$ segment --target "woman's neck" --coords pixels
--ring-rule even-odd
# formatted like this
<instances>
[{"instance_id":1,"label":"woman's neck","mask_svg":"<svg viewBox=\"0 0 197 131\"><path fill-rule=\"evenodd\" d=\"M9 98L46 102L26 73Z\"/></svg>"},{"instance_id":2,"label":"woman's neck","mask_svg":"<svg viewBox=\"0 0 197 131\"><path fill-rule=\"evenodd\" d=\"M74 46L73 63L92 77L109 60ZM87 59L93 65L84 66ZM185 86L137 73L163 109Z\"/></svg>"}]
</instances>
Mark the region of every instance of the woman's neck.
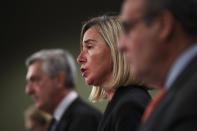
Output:
<instances>
[{"instance_id":1,"label":"woman's neck","mask_svg":"<svg viewBox=\"0 0 197 131\"><path fill-rule=\"evenodd\" d=\"M114 88L110 89L104 89L106 93L109 100L112 100L113 96L114 96L115 90Z\"/></svg>"}]
</instances>

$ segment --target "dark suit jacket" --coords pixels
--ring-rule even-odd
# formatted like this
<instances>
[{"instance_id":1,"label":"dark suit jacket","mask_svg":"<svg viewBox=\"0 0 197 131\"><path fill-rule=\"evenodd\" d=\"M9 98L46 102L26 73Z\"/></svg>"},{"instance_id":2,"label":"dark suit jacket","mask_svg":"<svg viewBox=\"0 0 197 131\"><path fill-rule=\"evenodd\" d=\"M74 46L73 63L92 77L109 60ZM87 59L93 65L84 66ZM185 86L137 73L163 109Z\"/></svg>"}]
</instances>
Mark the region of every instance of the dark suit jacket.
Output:
<instances>
[{"instance_id":1,"label":"dark suit jacket","mask_svg":"<svg viewBox=\"0 0 197 131\"><path fill-rule=\"evenodd\" d=\"M77 98L68 108L63 115L61 119L57 125L56 130L54 131L96 131L97 127L102 115L101 114L100 112L95 109L91 107L80 99L81 98ZM48 131L49 131L51 125L49 125L49 127Z\"/></svg>"},{"instance_id":2,"label":"dark suit jacket","mask_svg":"<svg viewBox=\"0 0 197 131\"><path fill-rule=\"evenodd\" d=\"M123 87L123 86L118 88L115 93L112 99L108 104L103 117L100 123L97 131L134 131L134 130L138 125L140 123L141 117L143 113L146 106L150 99L150 96L145 89L140 86L133 85L131 86Z\"/></svg>"},{"instance_id":3,"label":"dark suit jacket","mask_svg":"<svg viewBox=\"0 0 197 131\"><path fill-rule=\"evenodd\" d=\"M148 119L145 124L140 127L139 131L196 131L197 129L197 57L195 57L179 76L175 81L172 86L156 106L152 113Z\"/></svg>"}]
</instances>

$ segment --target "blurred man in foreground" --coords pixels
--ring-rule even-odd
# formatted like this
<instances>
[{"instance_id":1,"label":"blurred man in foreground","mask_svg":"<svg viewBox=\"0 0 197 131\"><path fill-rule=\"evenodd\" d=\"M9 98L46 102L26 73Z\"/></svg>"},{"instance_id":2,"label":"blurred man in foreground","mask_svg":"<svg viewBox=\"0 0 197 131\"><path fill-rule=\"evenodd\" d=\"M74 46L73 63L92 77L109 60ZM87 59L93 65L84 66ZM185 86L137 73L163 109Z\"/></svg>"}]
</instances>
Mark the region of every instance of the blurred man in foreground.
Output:
<instances>
[{"instance_id":1,"label":"blurred man in foreground","mask_svg":"<svg viewBox=\"0 0 197 131\"><path fill-rule=\"evenodd\" d=\"M197 1L195 0L125 0L121 12L121 19L124 29L121 39L120 50L126 53L126 56L131 65L130 69L136 79L144 81L145 83L162 89L162 96L156 97L161 99L156 101L158 102L151 111L149 111L150 115L145 117L144 122L138 131L174 131L197 130L197 89Z\"/></svg>"}]
</instances>

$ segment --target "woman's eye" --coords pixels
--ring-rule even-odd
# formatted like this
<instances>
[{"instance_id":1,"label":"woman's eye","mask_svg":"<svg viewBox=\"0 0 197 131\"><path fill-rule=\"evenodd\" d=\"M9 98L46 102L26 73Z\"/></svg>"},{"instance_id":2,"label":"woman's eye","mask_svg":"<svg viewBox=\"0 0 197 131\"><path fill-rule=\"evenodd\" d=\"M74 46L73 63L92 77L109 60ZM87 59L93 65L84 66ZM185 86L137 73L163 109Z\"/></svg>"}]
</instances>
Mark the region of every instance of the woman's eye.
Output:
<instances>
[{"instance_id":1,"label":"woman's eye","mask_svg":"<svg viewBox=\"0 0 197 131\"><path fill-rule=\"evenodd\" d=\"M93 47L89 45L88 44L87 49L91 49Z\"/></svg>"}]
</instances>

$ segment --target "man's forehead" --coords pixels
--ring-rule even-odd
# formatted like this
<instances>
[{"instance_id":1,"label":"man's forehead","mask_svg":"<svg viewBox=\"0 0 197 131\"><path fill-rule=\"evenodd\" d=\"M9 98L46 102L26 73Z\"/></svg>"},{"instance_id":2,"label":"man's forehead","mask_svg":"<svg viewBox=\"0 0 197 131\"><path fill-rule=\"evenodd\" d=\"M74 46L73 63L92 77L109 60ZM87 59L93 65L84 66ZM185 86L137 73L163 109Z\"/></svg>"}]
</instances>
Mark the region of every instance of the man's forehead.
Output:
<instances>
[{"instance_id":1,"label":"man's forehead","mask_svg":"<svg viewBox=\"0 0 197 131\"><path fill-rule=\"evenodd\" d=\"M30 78L32 76L37 73L41 73L42 69L41 71L42 63L41 61L38 61L34 63L29 66L28 69L27 73L26 78Z\"/></svg>"},{"instance_id":2,"label":"man's forehead","mask_svg":"<svg viewBox=\"0 0 197 131\"><path fill-rule=\"evenodd\" d=\"M142 14L143 8L143 4L144 0L125 0L122 7L121 14L121 18L122 20L126 20L131 19L131 18Z\"/></svg>"}]
</instances>

